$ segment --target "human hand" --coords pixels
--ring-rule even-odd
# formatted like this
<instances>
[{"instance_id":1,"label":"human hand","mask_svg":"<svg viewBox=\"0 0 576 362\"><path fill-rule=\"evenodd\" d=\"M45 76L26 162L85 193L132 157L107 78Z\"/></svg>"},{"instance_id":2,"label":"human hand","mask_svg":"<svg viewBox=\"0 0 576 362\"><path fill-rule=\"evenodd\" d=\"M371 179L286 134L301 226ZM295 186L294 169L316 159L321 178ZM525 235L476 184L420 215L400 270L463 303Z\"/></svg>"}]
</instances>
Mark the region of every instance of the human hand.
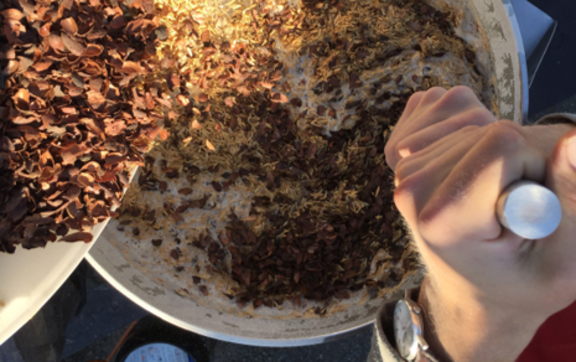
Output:
<instances>
[{"instance_id":1,"label":"human hand","mask_svg":"<svg viewBox=\"0 0 576 362\"><path fill-rule=\"evenodd\" d=\"M412 230L423 262L427 267L430 291L427 296L432 315L443 320L436 328L441 343L451 357L458 361L514 360L528 343L538 327L547 317L576 300L576 245L573 241L576 230L576 161L576 141L576 133L571 125L521 127L509 121L497 121L468 88L457 87L448 91L438 88L415 94L409 101L387 144L385 151L388 164L396 173L395 203ZM544 184L556 193L562 204L564 217L557 231L548 238L540 240L525 240L500 226L495 213L495 205L498 197L507 186L520 179L532 180ZM494 348L494 344L503 344L505 349ZM488 350L499 356L486 356Z\"/></svg>"}]
</instances>

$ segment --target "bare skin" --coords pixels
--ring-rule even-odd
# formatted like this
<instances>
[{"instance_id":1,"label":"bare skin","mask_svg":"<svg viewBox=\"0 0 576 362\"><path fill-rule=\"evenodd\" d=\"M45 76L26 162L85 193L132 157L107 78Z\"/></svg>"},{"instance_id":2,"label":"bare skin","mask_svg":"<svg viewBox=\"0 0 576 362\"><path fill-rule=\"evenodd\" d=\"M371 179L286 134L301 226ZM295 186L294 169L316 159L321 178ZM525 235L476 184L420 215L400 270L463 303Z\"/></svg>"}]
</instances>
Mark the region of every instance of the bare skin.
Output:
<instances>
[{"instance_id":1,"label":"bare skin","mask_svg":"<svg viewBox=\"0 0 576 362\"><path fill-rule=\"evenodd\" d=\"M395 203L411 228L422 260L427 269L427 279L419 299L426 312L426 337L435 355L445 361L471 362L514 361L528 344L541 324L551 315L570 305L576 298L576 159L576 127L566 124L524 127L509 121L498 121L478 100L469 88L457 87L447 91L438 87L412 96L385 149L387 162L396 174ZM494 212L497 198L508 185L520 179L536 181L553 190L561 201L564 217L555 234L541 240L526 240L501 227Z\"/></svg>"}]
</instances>

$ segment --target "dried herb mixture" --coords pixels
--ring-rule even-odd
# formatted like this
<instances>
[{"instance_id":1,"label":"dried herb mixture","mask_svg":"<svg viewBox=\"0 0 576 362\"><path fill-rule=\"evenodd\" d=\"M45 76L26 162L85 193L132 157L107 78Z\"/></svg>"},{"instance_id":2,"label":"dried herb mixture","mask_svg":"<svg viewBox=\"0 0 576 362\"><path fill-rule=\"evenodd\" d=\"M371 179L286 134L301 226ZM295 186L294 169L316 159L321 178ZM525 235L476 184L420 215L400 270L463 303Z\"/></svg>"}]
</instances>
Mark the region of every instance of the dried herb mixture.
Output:
<instances>
[{"instance_id":1,"label":"dried herb mixture","mask_svg":"<svg viewBox=\"0 0 576 362\"><path fill-rule=\"evenodd\" d=\"M279 306L289 299L298 307L307 300L317 302L316 314L326 314L332 301L349 298L353 292L366 288L379 295L399 285L417 266L414 252L408 247L409 239L392 201L392 173L386 166L383 150L389 134L412 92L436 86L470 85L488 106L493 101L472 48L454 34L454 15L437 9L422 0L346 0L290 2L250 1L219 2L158 0L156 4L160 17L157 78L180 104L168 113L170 137L149 154L136 183L128 193L116 227L142 242L149 242L164 258L163 262L190 282L183 290L189 294L228 296L241 306ZM215 277L225 280L217 285Z\"/></svg>"}]
</instances>

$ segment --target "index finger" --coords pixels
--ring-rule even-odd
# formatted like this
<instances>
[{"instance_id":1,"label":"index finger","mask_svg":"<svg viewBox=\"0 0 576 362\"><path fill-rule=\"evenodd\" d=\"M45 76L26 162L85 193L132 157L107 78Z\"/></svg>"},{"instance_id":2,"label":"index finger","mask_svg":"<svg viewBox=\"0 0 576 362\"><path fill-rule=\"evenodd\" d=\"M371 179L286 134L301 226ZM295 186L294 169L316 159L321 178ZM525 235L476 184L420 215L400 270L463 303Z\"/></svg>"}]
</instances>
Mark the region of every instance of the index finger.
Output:
<instances>
[{"instance_id":1,"label":"index finger","mask_svg":"<svg viewBox=\"0 0 576 362\"><path fill-rule=\"evenodd\" d=\"M436 191L419 215L421 231L431 242L443 244L449 241L468 240L493 240L500 237L502 230L495 212L497 200L502 191L515 181L522 179L530 180L541 183L546 176L546 159L540 152L529 146L523 137L507 122L500 122L487 126L489 130L479 142L463 157ZM446 233L450 234L449 238L443 237Z\"/></svg>"}]
</instances>

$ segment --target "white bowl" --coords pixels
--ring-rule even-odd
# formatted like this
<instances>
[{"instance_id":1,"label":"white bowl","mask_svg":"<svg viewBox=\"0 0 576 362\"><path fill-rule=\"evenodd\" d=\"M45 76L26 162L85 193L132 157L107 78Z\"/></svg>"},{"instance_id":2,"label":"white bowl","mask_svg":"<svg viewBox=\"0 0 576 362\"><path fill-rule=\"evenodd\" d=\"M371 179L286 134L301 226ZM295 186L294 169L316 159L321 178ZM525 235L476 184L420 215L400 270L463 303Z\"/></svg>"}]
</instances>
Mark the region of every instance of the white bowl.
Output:
<instances>
[{"instance_id":1,"label":"white bowl","mask_svg":"<svg viewBox=\"0 0 576 362\"><path fill-rule=\"evenodd\" d=\"M4 342L37 313L40 309L65 281L75 269L94 244L94 242L88 243L79 242L73 243L55 242L48 243L46 247L26 250L19 246L14 254L0 253L0 345ZM97 240L109 220L96 225L92 232L94 236L93 240Z\"/></svg>"}]
</instances>

